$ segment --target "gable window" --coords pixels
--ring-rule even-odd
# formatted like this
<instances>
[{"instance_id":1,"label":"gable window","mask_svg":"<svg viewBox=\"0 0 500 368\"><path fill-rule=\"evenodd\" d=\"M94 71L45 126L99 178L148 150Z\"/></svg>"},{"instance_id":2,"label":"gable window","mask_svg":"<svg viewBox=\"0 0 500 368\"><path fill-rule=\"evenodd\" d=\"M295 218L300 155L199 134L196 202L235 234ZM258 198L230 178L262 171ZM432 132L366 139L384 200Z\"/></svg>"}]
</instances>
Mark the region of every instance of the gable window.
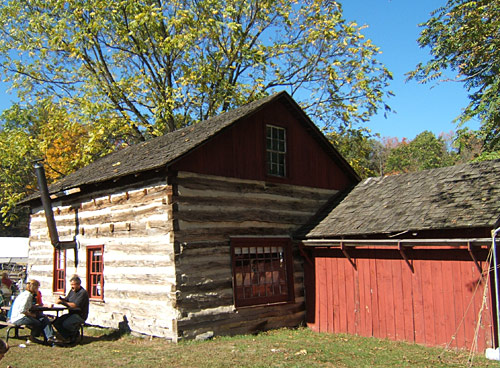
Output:
<instances>
[{"instance_id":1,"label":"gable window","mask_svg":"<svg viewBox=\"0 0 500 368\"><path fill-rule=\"evenodd\" d=\"M268 175L283 177L286 177L286 130L283 128L271 125L266 125L266 149L267 171Z\"/></svg>"},{"instance_id":2,"label":"gable window","mask_svg":"<svg viewBox=\"0 0 500 368\"><path fill-rule=\"evenodd\" d=\"M236 307L294 301L293 270L293 262L290 239L280 238L231 238L231 249L233 273L233 282L234 298Z\"/></svg>"},{"instance_id":3,"label":"gable window","mask_svg":"<svg viewBox=\"0 0 500 368\"><path fill-rule=\"evenodd\" d=\"M103 254L104 248L103 244L98 246L87 246L87 289L90 299L103 300L104 283L103 272Z\"/></svg>"},{"instance_id":4,"label":"gable window","mask_svg":"<svg viewBox=\"0 0 500 368\"><path fill-rule=\"evenodd\" d=\"M66 266L66 249L60 249L54 248L54 258L53 281L53 291L59 293L65 293Z\"/></svg>"}]
</instances>

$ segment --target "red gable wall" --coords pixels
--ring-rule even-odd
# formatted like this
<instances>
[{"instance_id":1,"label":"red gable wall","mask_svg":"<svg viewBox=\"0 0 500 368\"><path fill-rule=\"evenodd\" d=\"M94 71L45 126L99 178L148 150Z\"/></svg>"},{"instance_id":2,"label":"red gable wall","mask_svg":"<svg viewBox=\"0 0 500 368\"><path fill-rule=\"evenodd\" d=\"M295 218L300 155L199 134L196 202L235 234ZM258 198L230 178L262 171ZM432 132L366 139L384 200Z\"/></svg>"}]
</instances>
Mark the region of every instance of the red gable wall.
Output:
<instances>
[{"instance_id":1,"label":"red gable wall","mask_svg":"<svg viewBox=\"0 0 500 368\"><path fill-rule=\"evenodd\" d=\"M352 179L340 169L333 159L320 145L306 129L306 124L301 123L283 104L278 102L266 107L249 118L235 124L188 155L172 166L174 170L194 172L203 174L214 175L306 186L342 190L354 183ZM266 124L275 125L286 129L287 141L287 178L278 178L266 175L265 156L265 130Z\"/></svg>"}]
</instances>

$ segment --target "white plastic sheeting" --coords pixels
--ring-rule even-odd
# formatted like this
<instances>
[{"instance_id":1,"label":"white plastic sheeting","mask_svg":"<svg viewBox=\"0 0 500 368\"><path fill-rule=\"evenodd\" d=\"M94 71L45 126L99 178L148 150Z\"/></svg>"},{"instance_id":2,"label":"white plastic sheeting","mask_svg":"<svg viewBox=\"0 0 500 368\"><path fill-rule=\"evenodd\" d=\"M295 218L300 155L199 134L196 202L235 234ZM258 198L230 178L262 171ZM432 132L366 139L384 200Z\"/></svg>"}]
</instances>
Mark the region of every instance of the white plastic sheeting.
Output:
<instances>
[{"instance_id":1,"label":"white plastic sheeting","mask_svg":"<svg viewBox=\"0 0 500 368\"><path fill-rule=\"evenodd\" d=\"M0 263L27 263L28 257L29 242L29 238L21 237L0 237Z\"/></svg>"}]
</instances>

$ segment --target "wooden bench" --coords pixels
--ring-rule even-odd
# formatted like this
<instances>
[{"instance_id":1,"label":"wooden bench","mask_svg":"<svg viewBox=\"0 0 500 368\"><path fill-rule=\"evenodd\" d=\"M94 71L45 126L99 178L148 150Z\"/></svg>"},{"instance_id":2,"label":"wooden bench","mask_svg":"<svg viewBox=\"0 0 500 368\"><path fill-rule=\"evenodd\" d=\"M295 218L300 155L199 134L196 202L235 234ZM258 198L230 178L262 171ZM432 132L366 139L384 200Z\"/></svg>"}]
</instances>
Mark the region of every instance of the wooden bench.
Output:
<instances>
[{"instance_id":1,"label":"wooden bench","mask_svg":"<svg viewBox=\"0 0 500 368\"><path fill-rule=\"evenodd\" d=\"M25 326L21 325L16 325L12 323L3 321L0 321L0 326L4 326L7 327L6 340L7 343L8 341L10 336L10 332L13 328L14 332L14 336L15 338L19 338L19 332L20 328L21 330L25 328Z\"/></svg>"},{"instance_id":2,"label":"wooden bench","mask_svg":"<svg viewBox=\"0 0 500 368\"><path fill-rule=\"evenodd\" d=\"M0 321L0 326L2 326L7 327L6 338L5 340L7 343L10 337L10 331L14 329L14 336L12 337L19 339L19 330L23 330L27 327L24 325L16 325L12 323L3 321ZM79 335L74 342L76 343L80 343L83 341L84 331L84 324L81 324L79 330Z\"/></svg>"}]
</instances>

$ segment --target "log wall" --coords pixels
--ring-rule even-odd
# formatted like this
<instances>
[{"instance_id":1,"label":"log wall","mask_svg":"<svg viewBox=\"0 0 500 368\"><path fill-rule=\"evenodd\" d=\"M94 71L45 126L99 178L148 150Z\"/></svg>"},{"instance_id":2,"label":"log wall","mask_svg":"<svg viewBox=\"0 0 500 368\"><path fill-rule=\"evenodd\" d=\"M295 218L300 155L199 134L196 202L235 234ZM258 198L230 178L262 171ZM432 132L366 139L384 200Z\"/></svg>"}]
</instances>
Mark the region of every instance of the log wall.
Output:
<instances>
[{"instance_id":1,"label":"log wall","mask_svg":"<svg viewBox=\"0 0 500 368\"><path fill-rule=\"evenodd\" d=\"M78 267L75 267L73 250L67 250L66 293L69 289L69 278L76 272L82 279L82 286L86 287L86 246L104 245L104 301L91 301L88 323L113 328L124 327L136 332L177 340L176 316L176 286L172 209L172 188L163 181L155 181L140 188L128 187L100 193L70 202L54 202L53 206L60 240L72 240L76 233L80 243ZM43 209L36 208L32 210L29 261L29 277L38 279L41 283L44 302L54 302L58 296L52 292L53 260L53 248L50 242Z\"/></svg>"},{"instance_id":2,"label":"log wall","mask_svg":"<svg viewBox=\"0 0 500 368\"><path fill-rule=\"evenodd\" d=\"M295 301L292 303L234 309L230 247L230 236L288 236L299 227L305 224L336 191L280 184L180 172L172 182L174 201L173 205L176 249L177 295L179 338L193 338L201 334L226 335L248 333L280 327L295 327L304 322L305 309L303 262L295 243L294 248L294 275Z\"/></svg>"},{"instance_id":3,"label":"log wall","mask_svg":"<svg viewBox=\"0 0 500 368\"><path fill-rule=\"evenodd\" d=\"M295 327L304 322L305 308L303 260L295 243L294 248L294 275L295 301L291 303L234 309L230 247L230 236L272 236L289 237L296 229L305 224L336 191L257 181L181 172L172 174L167 183L163 181L150 182L143 187L128 187L98 192L69 201L52 202L60 239L71 240L76 233L80 244L78 267L75 267L73 250L67 250L67 292L71 275L77 272L86 286L86 246L104 245L104 301L91 301L88 323L106 327L127 327L135 332L167 338L176 341L180 338L193 338L202 334L231 335L283 327ZM53 272L53 252L42 207L32 209L29 263L29 277L40 280L45 302L54 302L59 295L51 291Z\"/></svg>"}]
</instances>

